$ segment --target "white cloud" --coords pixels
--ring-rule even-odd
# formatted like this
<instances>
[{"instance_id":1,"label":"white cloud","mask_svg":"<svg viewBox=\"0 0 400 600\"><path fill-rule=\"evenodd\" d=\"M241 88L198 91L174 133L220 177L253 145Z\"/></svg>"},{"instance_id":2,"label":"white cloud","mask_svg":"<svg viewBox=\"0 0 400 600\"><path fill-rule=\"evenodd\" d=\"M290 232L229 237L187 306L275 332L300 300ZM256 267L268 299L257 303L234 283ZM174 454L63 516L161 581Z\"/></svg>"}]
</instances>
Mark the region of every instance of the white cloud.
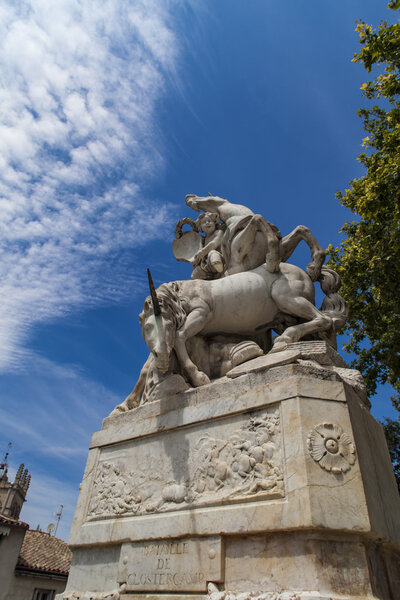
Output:
<instances>
[{"instance_id":1,"label":"white cloud","mask_svg":"<svg viewBox=\"0 0 400 600\"><path fill-rule=\"evenodd\" d=\"M12 393L13 401L4 410L0 408L0 421L2 425L1 443L4 450L8 439L13 440L9 460L9 480L13 480L20 462L24 463L32 477L30 486L21 516L34 529L39 523L44 530L54 519L52 515L61 503L65 506L64 513L57 536L67 539L73 516L86 461L92 432L100 429L102 420L122 399L103 385L88 377L84 371L73 365L59 365L36 355L30 355L24 362L24 369L16 375L8 375L7 389Z\"/></svg>"},{"instance_id":2,"label":"white cloud","mask_svg":"<svg viewBox=\"0 0 400 600\"><path fill-rule=\"evenodd\" d=\"M154 212L142 197L141 184L145 178L156 173L162 164L155 124L155 105L164 88L166 73L173 71L177 56L177 43L169 22L169 2L138 0L127 3L122 0L56 0L9 0L0 7L0 46L2 56L0 102L0 322L0 368L7 369L20 359L25 338L33 323L60 315L73 306L115 298L118 286L118 269L107 272L107 256L144 243L157 235L159 226L168 220L167 207L159 204Z\"/></svg>"}]
</instances>

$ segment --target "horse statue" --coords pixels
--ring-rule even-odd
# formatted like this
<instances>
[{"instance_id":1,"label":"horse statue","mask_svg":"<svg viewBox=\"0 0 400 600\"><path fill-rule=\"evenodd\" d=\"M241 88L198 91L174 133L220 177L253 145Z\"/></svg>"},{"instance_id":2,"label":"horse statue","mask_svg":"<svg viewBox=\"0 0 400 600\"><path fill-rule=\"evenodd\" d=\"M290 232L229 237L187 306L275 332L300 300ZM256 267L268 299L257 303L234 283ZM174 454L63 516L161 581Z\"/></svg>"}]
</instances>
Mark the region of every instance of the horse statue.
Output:
<instances>
[{"instance_id":1,"label":"horse statue","mask_svg":"<svg viewBox=\"0 0 400 600\"><path fill-rule=\"evenodd\" d=\"M154 359L157 369L163 373L168 371L171 354L174 349L181 368L192 386L197 387L210 383L210 379L190 358L186 345L189 339L195 336L210 336L219 334L236 335L253 338L261 331L272 330L278 323L293 322L293 316L298 322L285 328L280 336L275 339L272 352L282 350L289 344L311 334L334 334L343 327L348 314L347 305L337 292L341 283L338 274L323 266L320 278L321 289L326 295L320 310L314 304L314 287L310 277L300 268L290 264L282 263L278 272L271 273L264 264L250 271L235 274L228 277L209 281L197 280L177 281L161 285L157 290L151 288L151 294L146 300L139 318L144 338Z\"/></svg>"},{"instance_id":2,"label":"horse statue","mask_svg":"<svg viewBox=\"0 0 400 600\"><path fill-rule=\"evenodd\" d=\"M347 304L338 293L341 283L339 275L323 265L325 253L308 228L300 226L284 238L276 227L246 207L215 196L202 197L187 195L186 204L201 214L196 222L189 218L181 219L177 226L173 250L176 259L188 261L193 265L192 279L166 283L155 289L149 272L150 295L146 298L142 312L139 317L143 335L150 352L136 385L125 401L114 409L113 415L126 411L144 402L208 384L211 380L224 376L233 367L267 352L277 352L304 338L322 338L332 345L336 345L336 334L345 324L348 314ZM301 239L310 246L312 260L305 270L286 262ZM325 296L320 309L315 306L314 281L318 281ZM193 231L181 233L183 224L192 224ZM272 345L271 331L278 333Z\"/></svg>"}]
</instances>

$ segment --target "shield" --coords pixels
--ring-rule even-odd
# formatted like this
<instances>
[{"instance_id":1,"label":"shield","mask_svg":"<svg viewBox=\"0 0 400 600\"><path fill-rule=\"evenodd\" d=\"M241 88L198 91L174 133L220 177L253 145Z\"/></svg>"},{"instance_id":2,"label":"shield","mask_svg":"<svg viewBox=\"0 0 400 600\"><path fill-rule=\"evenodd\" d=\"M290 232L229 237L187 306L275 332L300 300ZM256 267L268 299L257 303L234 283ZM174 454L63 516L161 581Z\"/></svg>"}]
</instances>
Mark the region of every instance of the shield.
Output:
<instances>
[{"instance_id":1,"label":"shield","mask_svg":"<svg viewBox=\"0 0 400 600\"><path fill-rule=\"evenodd\" d=\"M184 232L180 238L174 240L173 245L173 253L175 257L178 261L185 261L193 264L193 259L196 254L202 249L203 245L203 237L199 234L193 231Z\"/></svg>"}]
</instances>

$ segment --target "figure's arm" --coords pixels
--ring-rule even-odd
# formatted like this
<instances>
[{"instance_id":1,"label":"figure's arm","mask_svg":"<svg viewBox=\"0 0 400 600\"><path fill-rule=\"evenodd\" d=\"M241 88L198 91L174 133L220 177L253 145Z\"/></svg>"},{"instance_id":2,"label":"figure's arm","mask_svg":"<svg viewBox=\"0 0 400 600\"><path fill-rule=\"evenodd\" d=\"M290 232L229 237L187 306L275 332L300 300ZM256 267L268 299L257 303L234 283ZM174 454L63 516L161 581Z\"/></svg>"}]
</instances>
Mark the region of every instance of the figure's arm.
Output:
<instances>
[{"instance_id":1,"label":"figure's arm","mask_svg":"<svg viewBox=\"0 0 400 600\"><path fill-rule=\"evenodd\" d=\"M202 249L195 255L194 260L195 264L199 262L213 250L219 249L221 245L223 237L223 230L217 230L214 235L213 239L206 243Z\"/></svg>"},{"instance_id":2,"label":"figure's arm","mask_svg":"<svg viewBox=\"0 0 400 600\"><path fill-rule=\"evenodd\" d=\"M203 248L200 252L201 253L205 256L212 250L215 250L220 248L222 241L224 233L222 230L217 230L214 234L214 235L213 239L206 243Z\"/></svg>"},{"instance_id":3,"label":"figure's arm","mask_svg":"<svg viewBox=\"0 0 400 600\"><path fill-rule=\"evenodd\" d=\"M219 214L219 207L224 204L229 202L226 200L216 196L200 197L190 194L185 197L185 201L187 205L194 210L198 212L202 211L214 213Z\"/></svg>"}]
</instances>

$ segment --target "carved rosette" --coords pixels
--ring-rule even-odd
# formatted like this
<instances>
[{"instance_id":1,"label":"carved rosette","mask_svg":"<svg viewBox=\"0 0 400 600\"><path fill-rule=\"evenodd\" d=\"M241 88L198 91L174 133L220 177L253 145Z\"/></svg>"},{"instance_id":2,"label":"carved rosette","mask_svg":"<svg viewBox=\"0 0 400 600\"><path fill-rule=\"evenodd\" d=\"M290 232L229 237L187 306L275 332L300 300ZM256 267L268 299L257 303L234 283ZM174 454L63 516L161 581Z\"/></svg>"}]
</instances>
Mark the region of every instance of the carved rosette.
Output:
<instances>
[{"instance_id":1,"label":"carved rosette","mask_svg":"<svg viewBox=\"0 0 400 600\"><path fill-rule=\"evenodd\" d=\"M355 447L351 438L339 425L330 423L322 423L312 429L307 440L308 445L308 449L313 459L324 469L330 472L337 474L343 473L349 470L356 460Z\"/></svg>"}]
</instances>

